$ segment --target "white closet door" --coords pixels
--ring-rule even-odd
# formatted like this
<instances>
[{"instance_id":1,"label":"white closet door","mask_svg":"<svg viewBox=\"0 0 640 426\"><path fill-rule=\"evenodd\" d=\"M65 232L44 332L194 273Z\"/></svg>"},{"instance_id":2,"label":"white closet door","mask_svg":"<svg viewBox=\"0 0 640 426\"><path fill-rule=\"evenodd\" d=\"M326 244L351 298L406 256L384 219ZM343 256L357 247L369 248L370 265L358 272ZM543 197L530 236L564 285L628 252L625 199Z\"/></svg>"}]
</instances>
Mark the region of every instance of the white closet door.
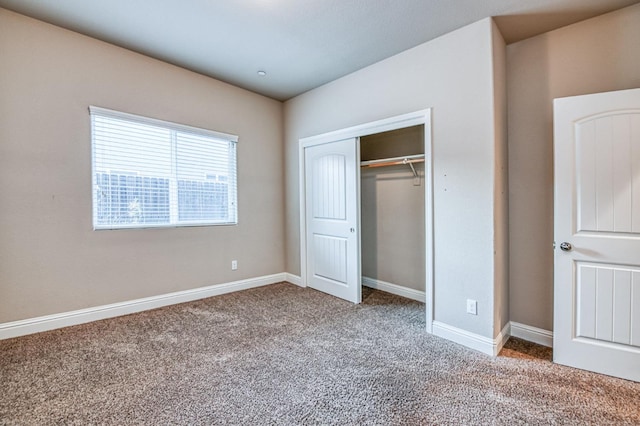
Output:
<instances>
[{"instance_id":1,"label":"white closet door","mask_svg":"<svg viewBox=\"0 0 640 426\"><path fill-rule=\"evenodd\" d=\"M555 156L555 224L554 329L554 362L640 382L640 89L631 90L559 99L554 102Z\"/></svg>"},{"instance_id":2,"label":"white closet door","mask_svg":"<svg viewBox=\"0 0 640 426\"><path fill-rule=\"evenodd\" d=\"M358 178L357 139L351 138L345 140L305 147L305 174L306 198L305 203L306 221L307 285L318 290L355 303L361 303L361 290L359 240L360 242L358 209L359 203Z\"/></svg>"}]
</instances>

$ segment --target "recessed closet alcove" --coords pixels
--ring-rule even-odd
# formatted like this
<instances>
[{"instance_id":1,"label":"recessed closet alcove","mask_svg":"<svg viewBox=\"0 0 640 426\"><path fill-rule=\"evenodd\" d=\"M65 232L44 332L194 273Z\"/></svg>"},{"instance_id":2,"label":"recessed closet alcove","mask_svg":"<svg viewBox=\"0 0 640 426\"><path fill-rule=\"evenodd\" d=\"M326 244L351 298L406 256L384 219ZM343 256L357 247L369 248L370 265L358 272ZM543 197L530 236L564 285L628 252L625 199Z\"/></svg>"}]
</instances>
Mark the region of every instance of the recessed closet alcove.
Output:
<instances>
[{"instance_id":1,"label":"recessed closet alcove","mask_svg":"<svg viewBox=\"0 0 640 426\"><path fill-rule=\"evenodd\" d=\"M415 299L424 301L425 283L425 232L424 125L418 125L360 137L360 150L361 170L360 174L361 194L361 261L363 285L397 293Z\"/></svg>"},{"instance_id":2,"label":"recessed closet alcove","mask_svg":"<svg viewBox=\"0 0 640 426\"><path fill-rule=\"evenodd\" d=\"M301 284L356 303L362 300L362 285L425 302L426 326L428 332L432 332L433 314L435 303L433 295L433 199L431 121L431 109L426 109L306 138L300 139L300 183Z\"/></svg>"}]
</instances>

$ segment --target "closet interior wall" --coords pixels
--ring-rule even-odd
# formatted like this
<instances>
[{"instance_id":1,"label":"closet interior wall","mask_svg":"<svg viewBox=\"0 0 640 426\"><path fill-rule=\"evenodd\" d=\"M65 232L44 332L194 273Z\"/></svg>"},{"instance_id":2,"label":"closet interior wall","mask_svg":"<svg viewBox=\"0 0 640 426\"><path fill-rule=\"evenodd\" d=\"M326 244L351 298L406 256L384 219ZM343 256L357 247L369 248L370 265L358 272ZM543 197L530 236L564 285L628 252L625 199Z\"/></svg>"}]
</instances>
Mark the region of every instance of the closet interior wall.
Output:
<instances>
[{"instance_id":1,"label":"closet interior wall","mask_svg":"<svg viewBox=\"0 0 640 426\"><path fill-rule=\"evenodd\" d=\"M405 164L380 167L361 167L361 213L362 273L364 277L420 291L425 291L425 198L424 163L414 163L415 170L419 177L419 185L416 185L413 172L409 166ZM374 160L420 154L424 154L424 126L420 125L362 137L360 141L361 161Z\"/></svg>"}]
</instances>

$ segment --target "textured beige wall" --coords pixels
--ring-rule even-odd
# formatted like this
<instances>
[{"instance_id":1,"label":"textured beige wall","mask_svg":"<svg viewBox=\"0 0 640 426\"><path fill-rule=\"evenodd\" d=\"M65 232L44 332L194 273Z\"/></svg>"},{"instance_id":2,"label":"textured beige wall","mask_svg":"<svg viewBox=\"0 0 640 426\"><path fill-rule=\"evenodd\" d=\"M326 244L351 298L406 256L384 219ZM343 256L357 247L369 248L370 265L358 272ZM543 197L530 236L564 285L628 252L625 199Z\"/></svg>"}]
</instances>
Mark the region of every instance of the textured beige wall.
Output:
<instances>
[{"instance_id":1,"label":"textured beige wall","mask_svg":"<svg viewBox=\"0 0 640 426\"><path fill-rule=\"evenodd\" d=\"M287 272L300 274L298 156L298 140L302 138L427 108L433 107L434 183L435 319L444 323L488 337L494 337L494 161L494 127L492 48L492 20L486 19L404 52L285 102L285 123ZM478 316L466 314L466 298L478 300Z\"/></svg>"},{"instance_id":2,"label":"textured beige wall","mask_svg":"<svg viewBox=\"0 0 640 426\"><path fill-rule=\"evenodd\" d=\"M217 81L84 36L0 9L0 213L0 323L276 273L284 272L284 238L282 130L283 116L281 103ZM90 125L88 109L89 104L238 135L239 193L239 224L234 226L110 231L92 231ZM230 271L231 259L238 259L239 271Z\"/></svg>"},{"instance_id":3,"label":"textured beige wall","mask_svg":"<svg viewBox=\"0 0 640 426\"><path fill-rule=\"evenodd\" d=\"M362 275L405 287L421 291L425 291L425 205L424 164L415 164L416 170L421 177L420 186L413 186L414 176L408 165L401 165L361 169L361 224L362 246ZM361 138L361 160L376 159L424 153L424 126L415 126L408 128L369 136Z\"/></svg>"},{"instance_id":4,"label":"textured beige wall","mask_svg":"<svg viewBox=\"0 0 640 426\"><path fill-rule=\"evenodd\" d=\"M553 325L553 144L552 102L554 98L640 87L640 4L639 4L507 46L508 137L509 143L510 286L510 320L545 329L551 330Z\"/></svg>"}]
</instances>

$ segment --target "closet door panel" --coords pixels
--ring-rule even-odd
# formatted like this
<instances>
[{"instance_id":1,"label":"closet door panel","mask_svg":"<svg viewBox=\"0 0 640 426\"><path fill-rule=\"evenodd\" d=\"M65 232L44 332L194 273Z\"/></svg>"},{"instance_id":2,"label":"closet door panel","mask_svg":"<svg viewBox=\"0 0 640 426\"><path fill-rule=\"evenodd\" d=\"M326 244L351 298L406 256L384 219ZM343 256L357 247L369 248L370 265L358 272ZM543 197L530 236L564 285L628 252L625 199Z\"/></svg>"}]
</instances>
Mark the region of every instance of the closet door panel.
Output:
<instances>
[{"instance_id":1,"label":"closet door panel","mask_svg":"<svg viewBox=\"0 0 640 426\"><path fill-rule=\"evenodd\" d=\"M307 278L307 285L313 288L356 303L360 303L360 268L359 255L358 208L359 202L358 182L357 139L349 139L305 147L305 189Z\"/></svg>"}]
</instances>

